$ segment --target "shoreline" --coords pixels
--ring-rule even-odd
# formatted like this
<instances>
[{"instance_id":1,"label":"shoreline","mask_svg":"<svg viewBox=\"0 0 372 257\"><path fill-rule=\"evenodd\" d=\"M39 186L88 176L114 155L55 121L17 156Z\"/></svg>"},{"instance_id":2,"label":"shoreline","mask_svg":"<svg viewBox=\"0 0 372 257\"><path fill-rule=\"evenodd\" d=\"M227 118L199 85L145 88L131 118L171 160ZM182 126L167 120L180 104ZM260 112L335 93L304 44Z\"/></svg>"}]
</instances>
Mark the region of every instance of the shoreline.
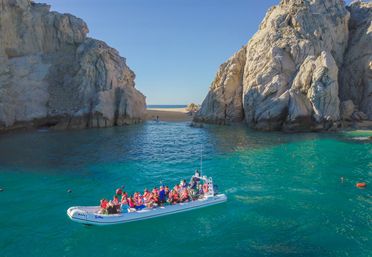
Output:
<instances>
[{"instance_id":1,"label":"shoreline","mask_svg":"<svg viewBox=\"0 0 372 257\"><path fill-rule=\"evenodd\" d=\"M147 108L146 113L144 118L137 122L131 124L146 122L147 121L157 121L158 116L158 121L167 122L190 122L192 126L199 127L204 127L204 125L231 126L229 125L244 125L244 122L232 123L231 124L219 125L214 123L202 122L193 122L194 115L187 111L186 108ZM372 121L368 120L363 121L343 121L341 127L330 130L295 130L291 131L279 130L274 130L270 131L253 129L251 129L255 131L268 132L278 132L295 134L298 133L339 133L357 131L372 131ZM92 129L90 128L75 127L67 128L61 128L56 126L46 127L35 127L34 121L27 124L17 124L20 125L15 127L4 129L0 129L0 135L4 135L10 133L15 133L19 132L44 130L47 131L64 131L79 130Z\"/></svg>"},{"instance_id":2,"label":"shoreline","mask_svg":"<svg viewBox=\"0 0 372 257\"><path fill-rule=\"evenodd\" d=\"M193 115L184 108L147 108L145 121L152 121L150 120L156 121L177 122L181 122L192 121L193 117Z\"/></svg>"}]
</instances>

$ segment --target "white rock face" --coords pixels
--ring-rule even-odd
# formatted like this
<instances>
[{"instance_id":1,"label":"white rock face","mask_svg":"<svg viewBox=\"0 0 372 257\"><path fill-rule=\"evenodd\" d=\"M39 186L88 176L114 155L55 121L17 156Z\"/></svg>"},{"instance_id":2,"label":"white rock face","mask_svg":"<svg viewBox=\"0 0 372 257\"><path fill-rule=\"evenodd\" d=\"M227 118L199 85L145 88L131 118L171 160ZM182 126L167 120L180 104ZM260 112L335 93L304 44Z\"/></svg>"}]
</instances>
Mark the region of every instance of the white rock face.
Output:
<instances>
[{"instance_id":1,"label":"white rock face","mask_svg":"<svg viewBox=\"0 0 372 257\"><path fill-rule=\"evenodd\" d=\"M21 127L53 126L60 128L106 127L116 125L121 125L140 121L145 115L145 97L135 89L134 81L135 75L126 64L126 60L114 49L109 47L103 42L85 37L89 29L82 20L71 15L50 12L50 6L42 4L35 4L28 0L0 0L0 130L6 130Z\"/></svg>"},{"instance_id":2,"label":"white rock face","mask_svg":"<svg viewBox=\"0 0 372 257\"><path fill-rule=\"evenodd\" d=\"M245 48L243 48L233 56L225 63L221 65L216 77L211 86L208 94L202 105L200 110L197 114L196 119L202 121L211 123L224 124L227 122L240 122L243 120L244 114L242 106L242 81L245 62L245 57L246 53Z\"/></svg>"},{"instance_id":3,"label":"white rock face","mask_svg":"<svg viewBox=\"0 0 372 257\"><path fill-rule=\"evenodd\" d=\"M279 5L271 8L260 26L259 30L244 48L244 56L239 52L226 63L240 65L234 68L237 72L234 78L241 81L217 87L221 78L230 77L231 71L225 68L226 64L220 69L208 95L195 119L199 121L226 123L233 121L230 117L241 117L243 112L244 120L249 126L259 129L267 130L288 129L318 129L327 128L332 124L340 120L340 88L344 84L339 82L339 68L343 66L345 53L349 40L349 25L350 15L342 0L314 0L310 1L296 0L282 0ZM233 106L241 101L242 105L229 110L229 116L223 114L226 106ZM371 49L370 41L364 43L362 53L366 54L367 49ZM226 98L224 93L231 87L236 94ZM368 31L358 27L362 34ZM366 8L366 4L354 4ZM364 10L364 25L367 10ZM368 14L370 14L370 4L368 4ZM370 15L368 19L370 26L371 22ZM366 89L365 82L362 87ZM240 85L240 89L235 85Z\"/></svg>"},{"instance_id":4,"label":"white rock face","mask_svg":"<svg viewBox=\"0 0 372 257\"><path fill-rule=\"evenodd\" d=\"M342 85L340 92L340 96L342 100L352 100L357 105L358 109L366 114L371 121L372 119L372 2L355 2L348 8L351 14L350 27L350 39L348 48L345 55L344 64L341 70L340 77L340 82Z\"/></svg>"}]
</instances>

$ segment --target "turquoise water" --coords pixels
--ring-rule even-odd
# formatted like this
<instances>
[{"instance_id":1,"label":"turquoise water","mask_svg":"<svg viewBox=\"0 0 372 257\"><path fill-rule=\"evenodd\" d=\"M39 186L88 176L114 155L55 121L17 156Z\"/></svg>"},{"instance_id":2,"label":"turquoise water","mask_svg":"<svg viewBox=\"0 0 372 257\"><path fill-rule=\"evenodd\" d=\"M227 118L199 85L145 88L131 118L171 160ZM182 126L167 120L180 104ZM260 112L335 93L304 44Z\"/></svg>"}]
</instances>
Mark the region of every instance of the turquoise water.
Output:
<instances>
[{"instance_id":1,"label":"turquoise water","mask_svg":"<svg viewBox=\"0 0 372 257\"><path fill-rule=\"evenodd\" d=\"M372 130L354 130L356 131L351 131L345 132L343 133L350 137L354 137L365 138L372 137Z\"/></svg>"},{"instance_id":2,"label":"turquoise water","mask_svg":"<svg viewBox=\"0 0 372 257\"><path fill-rule=\"evenodd\" d=\"M353 140L341 134L290 134L253 132L243 127L218 127L192 128L186 123L148 123L121 128L60 132L29 132L0 135L0 187L4 189L0 194L0 257L29 256L263 256L372 256L371 238L372 234L371 187L361 190L355 187L356 181L365 181L370 184L372 172L372 143ZM102 227L86 226L71 222L66 215L66 208L76 205L95 205L101 197L111 197L118 186L125 185L127 190L141 190L163 181L172 185L182 178L188 178L199 165L201 143L204 147L203 172L213 177L222 192L228 195L228 202L221 205L166 217L115 226ZM70 188L74 191L70 194L65 191ZM344 182L339 181L342 175Z\"/></svg>"}]
</instances>

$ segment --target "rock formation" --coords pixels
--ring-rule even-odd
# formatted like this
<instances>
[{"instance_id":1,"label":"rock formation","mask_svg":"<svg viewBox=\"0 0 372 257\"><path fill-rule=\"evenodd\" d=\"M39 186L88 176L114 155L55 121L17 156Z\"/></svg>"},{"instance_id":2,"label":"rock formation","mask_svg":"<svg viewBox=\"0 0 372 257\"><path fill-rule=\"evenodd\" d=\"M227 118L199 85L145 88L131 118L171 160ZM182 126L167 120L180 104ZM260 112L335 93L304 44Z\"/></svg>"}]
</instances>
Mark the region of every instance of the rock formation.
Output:
<instances>
[{"instance_id":1,"label":"rock formation","mask_svg":"<svg viewBox=\"0 0 372 257\"><path fill-rule=\"evenodd\" d=\"M199 122L209 122L222 124L240 121L244 121L251 127L264 130L293 130L326 129L338 123L344 115L340 113L340 100L345 101L349 100L370 116L372 103L371 60L371 3L354 3L349 7L350 13L346 8L343 0L282 0L279 5L271 8L261 24L259 30L247 44L224 64L220 68L207 96L195 118ZM350 109L350 103L342 105ZM357 70L353 77L349 75Z\"/></svg>"},{"instance_id":2,"label":"rock formation","mask_svg":"<svg viewBox=\"0 0 372 257\"><path fill-rule=\"evenodd\" d=\"M351 17L349 25L350 33L350 38L340 75L340 82L342 86L340 89L340 98L344 101L351 101L355 104L354 115L365 119L367 118L372 120L372 2L367 3L361 2L355 2L347 9L351 12Z\"/></svg>"},{"instance_id":3,"label":"rock formation","mask_svg":"<svg viewBox=\"0 0 372 257\"><path fill-rule=\"evenodd\" d=\"M226 121L237 122L242 120L244 114L242 104L242 83L246 52L244 47L233 56L225 63L221 65L219 70L207 96L203 103L202 107L198 113L198 117L203 117L204 120L212 123L225 124Z\"/></svg>"},{"instance_id":4,"label":"rock formation","mask_svg":"<svg viewBox=\"0 0 372 257\"><path fill-rule=\"evenodd\" d=\"M60 128L106 127L116 125L121 125L140 121L145 113L145 97L135 89L134 79L135 75L126 64L126 60L119 56L118 52L104 43L87 37L88 29L84 21L71 15L50 12L50 6L45 4L37 4L27 0L0 0L0 131L17 128L46 126Z\"/></svg>"}]
</instances>

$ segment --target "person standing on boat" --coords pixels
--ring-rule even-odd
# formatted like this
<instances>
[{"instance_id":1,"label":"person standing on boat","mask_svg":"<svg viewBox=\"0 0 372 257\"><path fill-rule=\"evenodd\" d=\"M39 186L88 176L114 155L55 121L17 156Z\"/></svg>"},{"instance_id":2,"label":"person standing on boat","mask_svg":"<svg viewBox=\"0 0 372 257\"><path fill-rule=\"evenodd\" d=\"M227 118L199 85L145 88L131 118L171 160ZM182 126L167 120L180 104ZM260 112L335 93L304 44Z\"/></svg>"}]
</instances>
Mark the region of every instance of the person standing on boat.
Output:
<instances>
[{"instance_id":1,"label":"person standing on boat","mask_svg":"<svg viewBox=\"0 0 372 257\"><path fill-rule=\"evenodd\" d=\"M198 185L198 184L200 181L200 172L196 169L195 173L192 177L189 184L190 184L190 188L192 189L196 189Z\"/></svg>"},{"instance_id":2,"label":"person standing on boat","mask_svg":"<svg viewBox=\"0 0 372 257\"><path fill-rule=\"evenodd\" d=\"M160 185L159 198L159 202L162 206L165 202L166 200L166 195L165 190L163 184L161 187Z\"/></svg>"},{"instance_id":3,"label":"person standing on boat","mask_svg":"<svg viewBox=\"0 0 372 257\"><path fill-rule=\"evenodd\" d=\"M180 185L181 189L185 189L187 186L186 180L184 179L180 181Z\"/></svg>"},{"instance_id":4,"label":"person standing on boat","mask_svg":"<svg viewBox=\"0 0 372 257\"><path fill-rule=\"evenodd\" d=\"M198 184L198 187L197 194L199 197L203 196L204 192L203 190L203 186L200 184Z\"/></svg>"},{"instance_id":5,"label":"person standing on boat","mask_svg":"<svg viewBox=\"0 0 372 257\"><path fill-rule=\"evenodd\" d=\"M200 171L197 169L196 168L194 176L199 178L201 175Z\"/></svg>"}]
</instances>

